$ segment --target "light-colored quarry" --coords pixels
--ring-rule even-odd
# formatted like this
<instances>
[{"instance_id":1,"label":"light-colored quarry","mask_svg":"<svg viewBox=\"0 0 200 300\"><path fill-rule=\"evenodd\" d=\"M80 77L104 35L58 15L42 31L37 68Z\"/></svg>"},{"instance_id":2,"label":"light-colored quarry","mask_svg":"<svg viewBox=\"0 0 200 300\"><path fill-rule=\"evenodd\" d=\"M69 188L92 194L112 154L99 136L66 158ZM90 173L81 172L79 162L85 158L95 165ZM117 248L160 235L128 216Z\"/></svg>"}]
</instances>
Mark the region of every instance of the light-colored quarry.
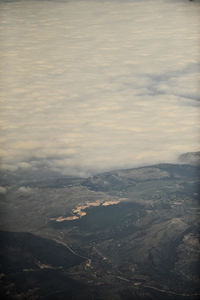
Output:
<instances>
[{"instance_id":1,"label":"light-colored quarry","mask_svg":"<svg viewBox=\"0 0 200 300\"><path fill-rule=\"evenodd\" d=\"M66 217L60 216L57 218L51 218L51 220L56 220L56 222L70 221L79 219L86 215L87 214L85 210L90 207L97 207L101 205L104 206L114 205L118 204L121 200L125 200L123 199L125 198L111 201L107 201L102 203L101 199L94 202L87 202L83 205L79 206L72 210L73 215L71 216Z\"/></svg>"}]
</instances>

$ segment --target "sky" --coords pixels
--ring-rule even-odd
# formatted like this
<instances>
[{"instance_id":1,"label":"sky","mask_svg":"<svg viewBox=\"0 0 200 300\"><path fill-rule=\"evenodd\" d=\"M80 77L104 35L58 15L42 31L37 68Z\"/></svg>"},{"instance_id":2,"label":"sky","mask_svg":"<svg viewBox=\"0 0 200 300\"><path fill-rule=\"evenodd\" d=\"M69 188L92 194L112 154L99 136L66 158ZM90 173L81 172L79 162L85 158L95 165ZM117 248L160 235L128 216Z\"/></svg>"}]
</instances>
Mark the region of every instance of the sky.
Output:
<instances>
[{"instance_id":1,"label":"sky","mask_svg":"<svg viewBox=\"0 0 200 300\"><path fill-rule=\"evenodd\" d=\"M91 174L113 169L128 168L163 162L175 162L181 153L199 151L199 113L200 95L199 91L200 71L200 1L176 0L84 0L42 1L38 0L8 1L0 0L0 77L1 81L0 104L0 147L1 169L10 171L47 169L69 175L87 176Z\"/></svg>"}]
</instances>

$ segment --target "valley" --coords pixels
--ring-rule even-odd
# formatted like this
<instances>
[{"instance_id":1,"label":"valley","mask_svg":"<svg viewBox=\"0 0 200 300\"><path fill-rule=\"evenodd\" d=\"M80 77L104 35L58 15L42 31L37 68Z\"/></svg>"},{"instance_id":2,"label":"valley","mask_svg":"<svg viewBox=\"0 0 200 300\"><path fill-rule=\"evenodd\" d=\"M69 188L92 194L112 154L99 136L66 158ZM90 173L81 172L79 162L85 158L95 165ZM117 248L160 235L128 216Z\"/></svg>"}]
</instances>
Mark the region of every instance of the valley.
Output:
<instances>
[{"instance_id":1,"label":"valley","mask_svg":"<svg viewBox=\"0 0 200 300\"><path fill-rule=\"evenodd\" d=\"M140 168L107 172L84 179L79 178L68 185L64 179L56 179L51 189L45 182L34 182L24 181L22 187L17 181L11 185L4 185L7 191L6 196L2 194L1 205L1 212L5 212L1 221L1 237L2 243L5 247L1 250L1 285L4 281L4 293L9 295L10 299L26 299L30 293L32 299L67 299L88 299L88 294L95 299L109 299L111 294L117 299L196 299L200 296L199 283L199 256L200 252L199 233L199 168L191 165L182 165L162 164L153 166ZM58 285L47 285L46 280L50 283L55 275L59 279ZM22 285L25 275L27 283ZM35 242L29 242L31 237ZM46 258L46 250L49 254Z\"/></svg>"}]
</instances>

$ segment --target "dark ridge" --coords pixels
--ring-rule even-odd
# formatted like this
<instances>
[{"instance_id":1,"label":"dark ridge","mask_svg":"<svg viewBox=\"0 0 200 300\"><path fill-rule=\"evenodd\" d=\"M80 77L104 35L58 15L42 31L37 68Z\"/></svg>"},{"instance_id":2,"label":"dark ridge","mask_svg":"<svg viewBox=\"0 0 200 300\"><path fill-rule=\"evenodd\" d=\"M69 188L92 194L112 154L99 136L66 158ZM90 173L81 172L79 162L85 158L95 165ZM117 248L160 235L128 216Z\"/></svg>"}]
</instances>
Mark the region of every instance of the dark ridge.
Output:
<instances>
[{"instance_id":1,"label":"dark ridge","mask_svg":"<svg viewBox=\"0 0 200 300\"><path fill-rule=\"evenodd\" d=\"M0 243L1 247L0 252L0 272L7 273L18 272L24 269L40 269L39 264L44 265L49 265L54 268L61 268L66 269L79 264L85 260L81 257L72 253L68 248L54 241L34 235L30 233L20 232L8 232L0 231Z\"/></svg>"},{"instance_id":2,"label":"dark ridge","mask_svg":"<svg viewBox=\"0 0 200 300\"><path fill-rule=\"evenodd\" d=\"M166 163L164 164L159 164L155 165L129 169L117 170L103 173L92 176L84 180L81 184L92 190L97 191L102 191L109 192L110 189L118 191L122 191L125 189L136 186L138 182L159 181L160 179L165 180L182 178L187 179L193 179L197 181L200 179L200 167L192 165L186 164L170 164ZM166 174L161 174L162 170L166 172ZM160 178L157 172L157 171L160 171ZM139 178L137 172L139 171L140 173ZM151 177L155 175L155 177Z\"/></svg>"}]
</instances>

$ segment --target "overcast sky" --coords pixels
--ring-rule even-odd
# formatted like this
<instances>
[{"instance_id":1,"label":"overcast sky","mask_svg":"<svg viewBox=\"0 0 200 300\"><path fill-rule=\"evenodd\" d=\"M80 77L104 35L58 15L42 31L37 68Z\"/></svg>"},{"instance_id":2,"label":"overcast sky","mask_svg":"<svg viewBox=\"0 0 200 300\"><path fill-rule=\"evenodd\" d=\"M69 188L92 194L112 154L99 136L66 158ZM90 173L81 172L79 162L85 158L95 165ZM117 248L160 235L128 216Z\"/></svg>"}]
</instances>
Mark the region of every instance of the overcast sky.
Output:
<instances>
[{"instance_id":1,"label":"overcast sky","mask_svg":"<svg viewBox=\"0 0 200 300\"><path fill-rule=\"evenodd\" d=\"M1 167L11 170L22 168L34 170L41 167L59 171L66 174L81 175L117 168L127 168L161 162L174 162L180 153L199 150L199 118L200 91L198 87L200 78L200 1L176 0L111 0L35 1L0 1L0 36L1 90L0 117Z\"/></svg>"}]
</instances>

